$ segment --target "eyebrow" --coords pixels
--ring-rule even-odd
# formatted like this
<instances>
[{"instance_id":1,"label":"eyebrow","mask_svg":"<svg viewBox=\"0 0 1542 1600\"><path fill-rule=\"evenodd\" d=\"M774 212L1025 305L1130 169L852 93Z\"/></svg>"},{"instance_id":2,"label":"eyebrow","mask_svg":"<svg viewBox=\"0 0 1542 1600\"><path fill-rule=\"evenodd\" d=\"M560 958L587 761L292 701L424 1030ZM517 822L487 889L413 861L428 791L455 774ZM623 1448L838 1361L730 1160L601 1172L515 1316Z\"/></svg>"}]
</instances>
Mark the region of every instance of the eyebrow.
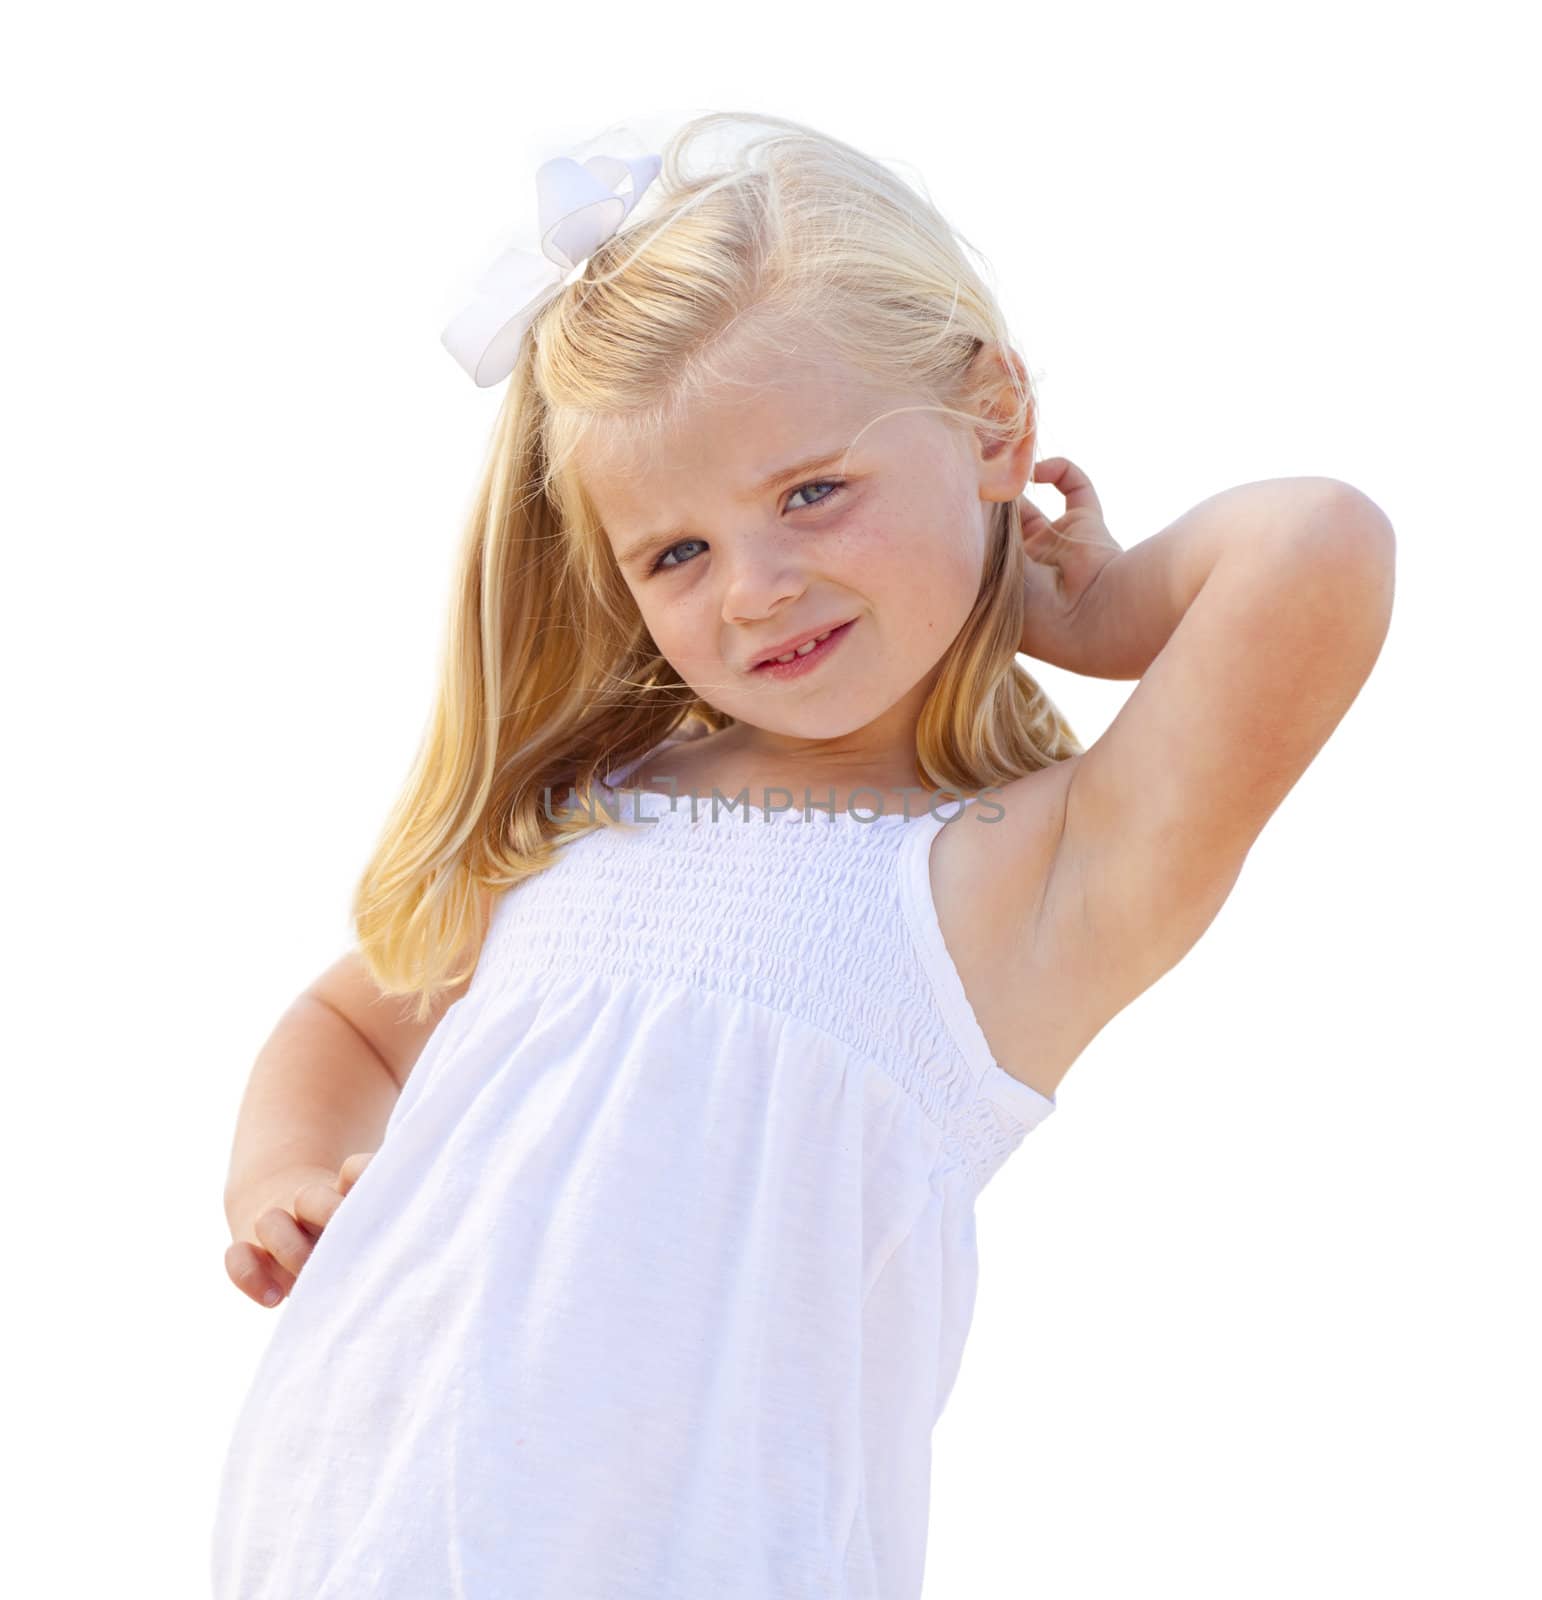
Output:
<instances>
[{"instance_id":1,"label":"eyebrow","mask_svg":"<svg viewBox=\"0 0 1542 1600\"><path fill-rule=\"evenodd\" d=\"M850 454L850 446L842 446L806 457L772 472L751 491L752 495L762 494L792 479L815 472L843 459ZM626 545L617 558L620 565L629 566L644 558L653 550L666 543L677 542L686 537L684 529L674 528L655 533L640 535Z\"/></svg>"}]
</instances>

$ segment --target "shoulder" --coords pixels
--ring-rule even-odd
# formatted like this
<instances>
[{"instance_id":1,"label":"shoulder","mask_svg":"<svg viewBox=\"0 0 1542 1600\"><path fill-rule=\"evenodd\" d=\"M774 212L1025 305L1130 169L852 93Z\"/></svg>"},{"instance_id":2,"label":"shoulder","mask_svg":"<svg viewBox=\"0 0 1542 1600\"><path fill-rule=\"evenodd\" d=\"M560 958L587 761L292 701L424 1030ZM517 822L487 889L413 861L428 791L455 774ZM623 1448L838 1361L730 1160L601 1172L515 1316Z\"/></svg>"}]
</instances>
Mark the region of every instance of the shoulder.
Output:
<instances>
[{"instance_id":1,"label":"shoulder","mask_svg":"<svg viewBox=\"0 0 1542 1600\"><path fill-rule=\"evenodd\" d=\"M1016 779L983 796L941 829L932 847L932 879L935 893L967 907L986 937L996 940L1021 938L1040 912L1052 867L1064 833L1068 792L1077 756Z\"/></svg>"},{"instance_id":2,"label":"shoulder","mask_svg":"<svg viewBox=\"0 0 1542 1600\"><path fill-rule=\"evenodd\" d=\"M1100 939L1088 907L1084 870L1066 842L1069 793L1083 755L1075 755L1002 786L938 832L932 846L928 871L939 928L993 1057L1007 1073L1050 1097L1092 1038L1152 980L1136 956L1127 960Z\"/></svg>"}]
</instances>

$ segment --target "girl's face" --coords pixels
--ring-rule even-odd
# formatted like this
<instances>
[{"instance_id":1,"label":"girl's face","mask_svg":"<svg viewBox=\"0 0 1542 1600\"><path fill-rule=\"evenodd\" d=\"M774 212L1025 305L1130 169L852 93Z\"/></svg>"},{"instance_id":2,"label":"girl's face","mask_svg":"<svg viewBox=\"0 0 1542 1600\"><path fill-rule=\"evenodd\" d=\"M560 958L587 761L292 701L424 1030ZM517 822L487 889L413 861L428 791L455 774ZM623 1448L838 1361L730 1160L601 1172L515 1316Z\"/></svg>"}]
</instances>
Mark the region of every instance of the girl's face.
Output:
<instances>
[{"instance_id":1,"label":"girl's face","mask_svg":"<svg viewBox=\"0 0 1542 1600\"><path fill-rule=\"evenodd\" d=\"M914 727L940 661L977 600L991 500L1014 498L1027 480L1026 459L1014 468L1007 451L984 454L978 433L950 430L936 413L912 408L918 397L878 393L861 376L814 354L791 361L784 351L737 360L732 384L721 384L677 429L631 460L592 454L579 464L583 481L654 644L698 696L743 725L757 747L787 755L837 739L848 757L913 747ZM810 634L840 628L795 674L768 671L755 663Z\"/></svg>"}]
</instances>

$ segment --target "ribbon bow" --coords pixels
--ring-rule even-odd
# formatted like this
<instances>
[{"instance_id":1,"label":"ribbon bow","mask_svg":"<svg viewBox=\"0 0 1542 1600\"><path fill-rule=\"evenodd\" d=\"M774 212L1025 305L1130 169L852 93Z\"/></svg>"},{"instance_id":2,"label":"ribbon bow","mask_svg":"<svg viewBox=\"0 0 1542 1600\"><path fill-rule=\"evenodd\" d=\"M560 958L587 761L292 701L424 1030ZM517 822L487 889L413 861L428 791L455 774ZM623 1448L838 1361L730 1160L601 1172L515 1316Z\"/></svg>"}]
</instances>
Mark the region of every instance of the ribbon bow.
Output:
<instances>
[{"instance_id":1,"label":"ribbon bow","mask_svg":"<svg viewBox=\"0 0 1542 1600\"><path fill-rule=\"evenodd\" d=\"M441 341L480 388L496 384L512 373L522 336L539 310L563 288L569 274L615 232L662 167L657 153L630 159L601 154L580 162L566 156L546 161L536 172L541 249L517 245L501 254L476 282L474 298L442 329ZM616 194L616 188L630 176L630 193Z\"/></svg>"}]
</instances>

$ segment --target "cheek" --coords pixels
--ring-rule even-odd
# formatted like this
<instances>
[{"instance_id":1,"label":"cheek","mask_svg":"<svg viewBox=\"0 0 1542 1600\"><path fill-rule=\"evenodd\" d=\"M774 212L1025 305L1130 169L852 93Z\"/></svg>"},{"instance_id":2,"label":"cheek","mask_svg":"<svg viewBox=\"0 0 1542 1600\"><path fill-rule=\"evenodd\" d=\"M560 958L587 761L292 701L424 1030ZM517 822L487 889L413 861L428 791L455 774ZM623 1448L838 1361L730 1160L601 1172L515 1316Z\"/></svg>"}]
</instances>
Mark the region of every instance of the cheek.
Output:
<instances>
[{"instance_id":1,"label":"cheek","mask_svg":"<svg viewBox=\"0 0 1542 1600\"><path fill-rule=\"evenodd\" d=\"M889 598L908 587L913 573L924 567L925 542L906 518L888 514L881 508L870 516L850 520L810 547L810 568L820 570L857 594Z\"/></svg>"},{"instance_id":2,"label":"cheek","mask_svg":"<svg viewBox=\"0 0 1542 1600\"><path fill-rule=\"evenodd\" d=\"M704 622L699 611L700 602L683 593L673 598L656 594L649 595L646 602L639 601L639 612L650 637L662 655L679 668L686 668L710 653L710 643L704 650L703 641L714 640L715 634L709 622Z\"/></svg>"},{"instance_id":3,"label":"cheek","mask_svg":"<svg viewBox=\"0 0 1542 1600\"><path fill-rule=\"evenodd\" d=\"M955 631L972 606L978 594L980 554L963 535L945 532L946 523L940 507L937 521L929 521L925 515L878 518L853 530L842 564L842 577L912 628Z\"/></svg>"}]
</instances>

